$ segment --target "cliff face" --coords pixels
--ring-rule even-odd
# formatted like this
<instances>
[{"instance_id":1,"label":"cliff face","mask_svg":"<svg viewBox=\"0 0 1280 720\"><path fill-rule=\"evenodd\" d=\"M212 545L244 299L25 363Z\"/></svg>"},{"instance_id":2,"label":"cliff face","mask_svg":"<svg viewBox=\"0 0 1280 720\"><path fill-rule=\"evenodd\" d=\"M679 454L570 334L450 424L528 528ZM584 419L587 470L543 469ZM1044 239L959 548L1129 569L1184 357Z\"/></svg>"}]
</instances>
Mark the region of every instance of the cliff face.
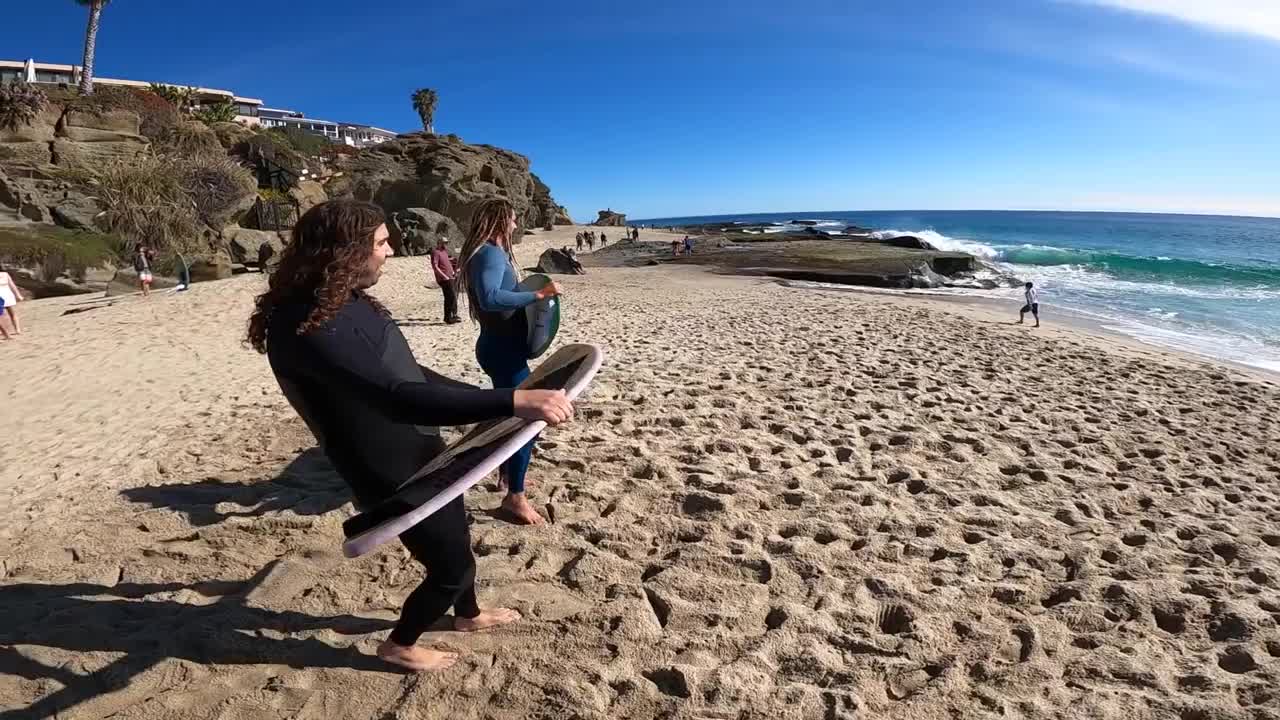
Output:
<instances>
[{"instance_id":1,"label":"cliff face","mask_svg":"<svg viewBox=\"0 0 1280 720\"><path fill-rule=\"evenodd\" d=\"M57 102L51 102L31 121L12 128L0 128L0 221L6 220L56 224L73 229L92 229L92 217L98 212L97 205L76 188L56 177L56 169L102 163L116 159L135 157L148 151L150 143L141 133L138 114L124 110L109 110L97 112L69 108Z\"/></svg>"},{"instance_id":2,"label":"cliff face","mask_svg":"<svg viewBox=\"0 0 1280 720\"><path fill-rule=\"evenodd\" d=\"M625 214L612 211L613 210L602 210L598 212L598 219L592 224L598 226L625 226L626 222L626 218Z\"/></svg>"},{"instance_id":3,"label":"cliff face","mask_svg":"<svg viewBox=\"0 0 1280 720\"><path fill-rule=\"evenodd\" d=\"M147 150L149 142L140 132L140 122L138 114L124 110L109 110L100 112L72 109L56 102L50 102L31 122L9 129L0 129L0 163L39 166L69 166L125 157L132 157Z\"/></svg>"},{"instance_id":4,"label":"cliff face","mask_svg":"<svg viewBox=\"0 0 1280 720\"><path fill-rule=\"evenodd\" d=\"M424 208L447 216L461 228L468 228L475 209L481 201L492 196L502 196L511 201L522 227L540 227L550 224L569 224L568 211L554 202L548 187L530 171L528 158L511 151L487 145L471 145L452 135L434 135L413 132L368 149L350 160L344 175L328 185L330 197L347 195L379 204L389 214L415 208Z\"/></svg>"}]
</instances>

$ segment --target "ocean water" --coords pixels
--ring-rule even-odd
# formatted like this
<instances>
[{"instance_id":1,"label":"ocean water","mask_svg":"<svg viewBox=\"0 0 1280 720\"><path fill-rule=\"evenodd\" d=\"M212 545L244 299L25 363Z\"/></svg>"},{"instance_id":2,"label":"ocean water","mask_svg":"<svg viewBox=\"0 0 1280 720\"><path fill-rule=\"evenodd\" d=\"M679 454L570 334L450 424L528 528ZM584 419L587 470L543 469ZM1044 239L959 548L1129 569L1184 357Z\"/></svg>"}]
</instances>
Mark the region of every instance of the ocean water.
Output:
<instances>
[{"instance_id":1,"label":"ocean water","mask_svg":"<svg viewBox=\"0 0 1280 720\"><path fill-rule=\"evenodd\" d=\"M852 224L892 234L915 234L940 248L971 253L1039 287L1044 320L1050 323L1056 310L1078 314L1144 342L1280 372L1280 219L1244 217L1122 213L958 211L896 211L892 212L813 212L636 220L632 224L673 225L714 222L785 223L793 219L819 221L815 229L834 232ZM991 291L949 290L942 293L991 296L1021 302L1021 289L1003 289Z\"/></svg>"}]
</instances>

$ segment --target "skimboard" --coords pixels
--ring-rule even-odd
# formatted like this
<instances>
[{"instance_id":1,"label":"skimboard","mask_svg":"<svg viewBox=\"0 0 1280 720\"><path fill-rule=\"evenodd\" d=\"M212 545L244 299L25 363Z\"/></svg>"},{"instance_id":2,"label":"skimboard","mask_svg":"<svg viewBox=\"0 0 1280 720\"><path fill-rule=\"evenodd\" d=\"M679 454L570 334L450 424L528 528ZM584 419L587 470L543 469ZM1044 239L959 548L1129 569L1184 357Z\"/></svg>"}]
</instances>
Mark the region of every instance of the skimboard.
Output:
<instances>
[{"instance_id":1,"label":"skimboard","mask_svg":"<svg viewBox=\"0 0 1280 720\"><path fill-rule=\"evenodd\" d=\"M517 418L506 418L479 424L447 448L402 485L395 495L345 521L343 553L348 557L358 557L395 538L445 506L496 469L546 427L546 422ZM600 369L604 356L597 346L586 344L572 344L561 347L538 366L517 389L564 390L570 400L575 399L587 386Z\"/></svg>"},{"instance_id":2,"label":"skimboard","mask_svg":"<svg viewBox=\"0 0 1280 720\"><path fill-rule=\"evenodd\" d=\"M561 309L560 297L556 296L533 302L524 308L526 318L528 357L532 359L539 357L549 348L557 333L560 322ZM543 274L536 274L525 278L516 288L521 291L535 292L551 284L553 279Z\"/></svg>"}]
</instances>

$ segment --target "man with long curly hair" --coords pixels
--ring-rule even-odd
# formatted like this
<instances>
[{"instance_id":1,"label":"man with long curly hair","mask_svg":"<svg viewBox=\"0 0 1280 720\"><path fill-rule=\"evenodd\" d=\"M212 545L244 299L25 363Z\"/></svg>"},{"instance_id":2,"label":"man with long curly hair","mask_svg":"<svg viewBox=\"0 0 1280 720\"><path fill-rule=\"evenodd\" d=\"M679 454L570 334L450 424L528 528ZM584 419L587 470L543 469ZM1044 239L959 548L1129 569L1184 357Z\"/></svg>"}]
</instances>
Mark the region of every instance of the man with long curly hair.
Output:
<instances>
[{"instance_id":1,"label":"man with long curly hair","mask_svg":"<svg viewBox=\"0 0 1280 720\"><path fill-rule=\"evenodd\" d=\"M445 447L437 426L466 424L515 416L558 424L572 418L572 408L562 391L480 389L440 375L418 364L404 337L386 309L366 291L377 282L392 251L382 210L368 203L338 200L317 204L300 219L249 321L248 343L267 356L281 389L353 492L359 507L370 507L394 494L398 486ZM384 660L415 670L438 670L454 664L457 655L416 646L421 634L452 607L457 631L475 631L515 621L519 613L507 608L480 609L474 587L475 564L462 497L399 536L403 544L428 571L425 580L408 596L396 627L377 650Z\"/></svg>"}]
</instances>

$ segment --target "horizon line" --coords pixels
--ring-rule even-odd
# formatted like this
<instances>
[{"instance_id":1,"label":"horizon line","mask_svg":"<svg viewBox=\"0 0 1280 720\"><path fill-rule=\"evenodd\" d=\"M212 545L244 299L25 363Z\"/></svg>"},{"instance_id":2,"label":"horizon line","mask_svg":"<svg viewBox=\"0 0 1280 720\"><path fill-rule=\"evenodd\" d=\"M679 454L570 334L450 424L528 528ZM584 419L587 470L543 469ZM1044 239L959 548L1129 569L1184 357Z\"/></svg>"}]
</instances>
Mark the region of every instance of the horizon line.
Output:
<instances>
[{"instance_id":1,"label":"horizon line","mask_svg":"<svg viewBox=\"0 0 1280 720\"><path fill-rule=\"evenodd\" d=\"M908 208L904 209L870 209L848 210L729 212L692 215L655 216L646 218L628 219L628 222L685 218L693 219L715 217L726 217L752 215L779 215L788 214L799 218L827 214L872 213L954 212L997 212L1008 213L1027 212L1093 214L1171 215L1177 216L1229 218L1272 220L1280 220L1280 214L1272 215L1249 215L1226 213L1180 211L1051 209L1037 208L1013 209L967 208L962 209L952 208L935 209L919 208Z\"/></svg>"}]
</instances>

